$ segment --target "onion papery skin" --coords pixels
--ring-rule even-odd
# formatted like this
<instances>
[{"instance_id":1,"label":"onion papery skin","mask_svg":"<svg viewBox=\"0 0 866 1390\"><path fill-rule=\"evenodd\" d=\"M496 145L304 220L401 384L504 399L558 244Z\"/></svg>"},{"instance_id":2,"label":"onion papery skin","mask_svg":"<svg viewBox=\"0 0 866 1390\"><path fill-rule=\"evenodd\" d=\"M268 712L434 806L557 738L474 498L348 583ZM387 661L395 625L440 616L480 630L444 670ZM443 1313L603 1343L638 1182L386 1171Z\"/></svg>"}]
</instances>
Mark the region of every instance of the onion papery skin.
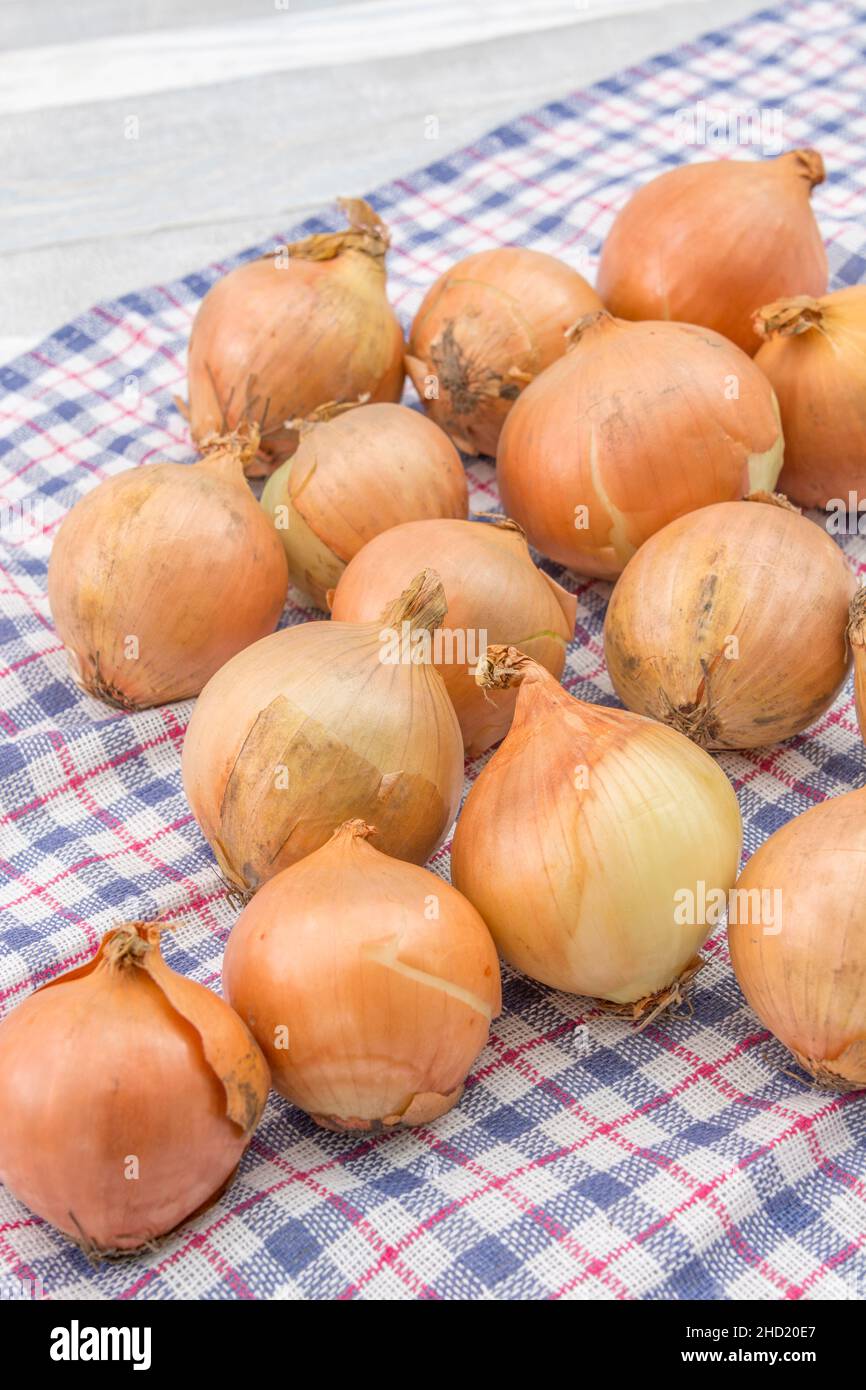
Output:
<instances>
[{"instance_id":1,"label":"onion papery skin","mask_svg":"<svg viewBox=\"0 0 866 1390\"><path fill-rule=\"evenodd\" d=\"M335 587L347 564L365 544L384 531L403 522L440 517L466 518L468 507L468 487L460 456L446 434L419 412L397 404L367 404L315 425L303 436L296 454L279 467L266 483L261 503L274 523L286 552L291 582L317 606L327 611L327 592Z\"/></svg>"},{"instance_id":2,"label":"onion papery skin","mask_svg":"<svg viewBox=\"0 0 866 1390\"><path fill-rule=\"evenodd\" d=\"M835 502L849 506L849 493L854 492L858 503L866 499L866 286L861 285L834 292L817 300L802 296L765 306L754 319L764 341L754 360L772 383L779 403L785 439L785 460L778 487L801 506L824 508Z\"/></svg>"},{"instance_id":3,"label":"onion papery skin","mask_svg":"<svg viewBox=\"0 0 866 1390\"><path fill-rule=\"evenodd\" d=\"M243 476L243 454L229 442L191 466L173 463L146 464L106 479L77 503L62 522L52 548L48 573L48 594L55 627L66 648L75 679L91 695L130 711L193 697L228 659L275 628L287 598L288 574L283 548Z\"/></svg>"},{"instance_id":4,"label":"onion papery skin","mask_svg":"<svg viewBox=\"0 0 866 1390\"><path fill-rule=\"evenodd\" d=\"M388 530L364 547L346 569L332 598L333 618L353 622L371 621L383 609L387 596L406 586L420 563L435 570L442 579L449 608L443 627L454 635L444 646L437 666L460 721L467 756L475 757L503 737L511 723L517 690L481 691L474 678L474 667L489 642L516 645L557 677L562 674L567 646L574 634L576 599L533 564L523 532L505 519L491 520L450 520L414 522Z\"/></svg>"},{"instance_id":5,"label":"onion papery skin","mask_svg":"<svg viewBox=\"0 0 866 1390\"><path fill-rule=\"evenodd\" d=\"M718 501L738 499L757 489L772 490L782 465L783 442L776 401L765 377L741 351L710 330L674 323L625 323L602 311L575 326L572 347L522 394L505 423L497 455L497 480L504 510L524 527L531 543L546 556L589 576L614 579L643 542L675 517Z\"/></svg>"},{"instance_id":6,"label":"onion papery skin","mask_svg":"<svg viewBox=\"0 0 866 1390\"><path fill-rule=\"evenodd\" d=\"M35 991L0 1023L0 1178L32 1211L97 1255L138 1249L167 1233L216 1200L232 1178L264 1108L270 1082L265 1059L245 1025L223 1000L201 985L172 971L160 957L158 925L134 922L119 932L133 932L148 951L139 962L110 963L118 932L108 932L92 960ZM130 1159L138 1161L138 1176L131 1176Z\"/></svg>"},{"instance_id":7,"label":"onion papery skin","mask_svg":"<svg viewBox=\"0 0 866 1390\"><path fill-rule=\"evenodd\" d=\"M866 589L858 587L849 610L849 620L847 635L852 654L854 670L854 689L855 705L859 727L862 737L866 742Z\"/></svg>"},{"instance_id":8,"label":"onion papery skin","mask_svg":"<svg viewBox=\"0 0 866 1390\"><path fill-rule=\"evenodd\" d=\"M810 201L811 189L825 179L823 160L815 150L793 150L771 161L724 160L700 162L665 172L639 189L618 214L602 249L597 290L612 313L626 319L667 319L703 325L722 334L751 355L761 344L751 321L756 308L770 300L796 294L821 295L827 291L828 260Z\"/></svg>"},{"instance_id":9,"label":"onion papery skin","mask_svg":"<svg viewBox=\"0 0 866 1390\"><path fill-rule=\"evenodd\" d=\"M533 978L560 990L643 1007L671 988L689 970L711 927L701 921L686 926L675 921L676 893L703 885L727 892L736 879L742 828L736 798L723 772L708 755L673 730L622 711L578 702L533 662L520 685L513 726L472 787L459 818L452 848L452 882L479 910L504 958Z\"/></svg>"},{"instance_id":10,"label":"onion papery skin","mask_svg":"<svg viewBox=\"0 0 866 1390\"><path fill-rule=\"evenodd\" d=\"M352 821L316 852L270 880L247 906L231 934L224 958L223 980L226 996L260 1041L270 1065L276 1089L328 1129L366 1130L430 1123L458 1100L468 1071L487 1041L489 1022L500 1010L500 971L494 943L478 913L454 888L424 869L384 856L363 838L370 828Z\"/></svg>"},{"instance_id":11,"label":"onion papery skin","mask_svg":"<svg viewBox=\"0 0 866 1390\"><path fill-rule=\"evenodd\" d=\"M828 799L799 815L776 831L749 860L737 884L737 921L729 921L728 940L734 972L747 1001L763 1024L788 1048L817 1082L837 1090L866 1088L866 791L860 789Z\"/></svg>"},{"instance_id":12,"label":"onion papery skin","mask_svg":"<svg viewBox=\"0 0 866 1390\"><path fill-rule=\"evenodd\" d=\"M613 592L605 620L605 659L615 691L630 709L670 724L707 748L753 748L781 741L808 727L830 707L851 668L846 637L848 607L857 585L843 552L820 527L787 506L751 501L719 504L681 518L650 539L626 569Z\"/></svg>"},{"instance_id":13,"label":"onion papery skin","mask_svg":"<svg viewBox=\"0 0 866 1390\"><path fill-rule=\"evenodd\" d=\"M265 473L297 448L298 431L286 422L309 416L326 401L351 401L366 393L371 401L400 401L404 379L402 330L386 294L385 255L389 239L384 225L361 200L344 200L351 226L344 232L318 234L240 266L216 282L204 298L193 323L188 356L189 417L195 441L253 420L263 426L258 468L247 471Z\"/></svg>"},{"instance_id":14,"label":"onion papery skin","mask_svg":"<svg viewBox=\"0 0 866 1390\"><path fill-rule=\"evenodd\" d=\"M405 365L424 407L464 453L494 455L504 419L524 386L566 351L565 332L576 319L603 306L598 295L580 274L553 256L520 247L505 247L465 257L441 276L428 291L413 321ZM434 378L439 396L429 397L429 382Z\"/></svg>"},{"instance_id":15,"label":"onion papery skin","mask_svg":"<svg viewBox=\"0 0 866 1390\"><path fill-rule=\"evenodd\" d=\"M408 615L361 625L316 621L281 631L247 649L218 672L202 693L189 723L181 761L186 797L226 879L243 891L255 890L271 876L320 847L344 820L358 816L377 826L382 852L422 864L442 843L456 815L463 784L463 748L459 723L441 679L430 662L382 661L383 634L393 623L398 635L405 620L417 631L445 616L444 595L435 575L418 602L418 591L399 612ZM437 616L429 618L431 595Z\"/></svg>"}]
</instances>

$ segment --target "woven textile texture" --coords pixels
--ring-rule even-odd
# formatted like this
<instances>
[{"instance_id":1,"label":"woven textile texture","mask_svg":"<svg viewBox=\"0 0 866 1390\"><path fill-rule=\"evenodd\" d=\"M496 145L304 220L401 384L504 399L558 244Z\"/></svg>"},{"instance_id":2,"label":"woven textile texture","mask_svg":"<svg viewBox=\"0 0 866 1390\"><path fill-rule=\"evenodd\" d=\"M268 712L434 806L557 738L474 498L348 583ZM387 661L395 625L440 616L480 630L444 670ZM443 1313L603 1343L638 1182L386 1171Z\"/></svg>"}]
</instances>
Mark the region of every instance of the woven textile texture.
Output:
<instances>
[{"instance_id":1,"label":"woven textile texture","mask_svg":"<svg viewBox=\"0 0 866 1390\"><path fill-rule=\"evenodd\" d=\"M828 1299L866 1297L866 1098L817 1092L791 1074L786 1054L747 1009L730 969L723 931L711 937L689 1012L663 1017L641 1033L581 998L560 995L506 971L503 1010L459 1107L429 1128L367 1139L330 1135L274 1096L231 1189L218 1205L149 1255L93 1269L79 1251L0 1189L0 1281L36 1276L50 1298ZM79 694L68 674L46 600L46 564L53 535L67 510L102 478L156 458L191 459L187 429L171 398L185 391L185 345L197 304L228 262L94 308L0 371L0 504L4 509L0 627L0 1009L8 1011L36 986L90 957L102 932L121 919L164 916L177 924L164 943L170 965L217 990L223 947L236 916L180 789L180 751L191 702L128 716ZM769 10L495 130L475 145L376 191L371 199L392 228L389 293L406 325L432 279L466 253L515 242L554 253L591 274L614 213L636 186L673 165L713 153L683 144L682 110L705 101L708 114L772 106L781 120L781 145L819 147L829 172L813 201L829 248L833 287L866 280L866 58L866 8L820 0ZM778 747L719 758L737 790L745 822L745 856L798 811L862 783L866 755L855 723L850 682L831 711L806 734ZM610 586L549 569L579 596L578 622L564 678L569 690L589 700L613 704L600 637ZM475 509L497 507L493 467L477 460L470 468ZM299 227L281 229L274 242L338 226L331 210ZM866 570L866 544L855 536L844 543L858 571ZM779 153L753 145L728 152L746 158ZM284 623L314 616L289 604ZM431 867L448 875L447 846Z\"/></svg>"}]
</instances>

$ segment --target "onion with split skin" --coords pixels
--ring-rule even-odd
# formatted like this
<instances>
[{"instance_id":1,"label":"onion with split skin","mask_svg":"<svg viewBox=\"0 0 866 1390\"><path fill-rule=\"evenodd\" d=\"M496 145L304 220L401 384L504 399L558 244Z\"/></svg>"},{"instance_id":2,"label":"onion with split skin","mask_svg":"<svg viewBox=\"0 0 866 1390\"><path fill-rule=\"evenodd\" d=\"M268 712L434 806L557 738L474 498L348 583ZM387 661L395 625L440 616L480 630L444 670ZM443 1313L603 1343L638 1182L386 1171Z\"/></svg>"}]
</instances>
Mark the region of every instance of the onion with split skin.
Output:
<instances>
[{"instance_id":1,"label":"onion with split skin","mask_svg":"<svg viewBox=\"0 0 866 1390\"><path fill-rule=\"evenodd\" d=\"M787 739L817 720L831 705L851 668L845 628L856 581L844 554L826 532L779 497L760 494L753 499L710 506L678 519L651 538L630 562L613 591L605 621L605 657L615 691L631 710L664 721L707 748L753 748Z\"/></svg>"},{"instance_id":2,"label":"onion with split skin","mask_svg":"<svg viewBox=\"0 0 866 1390\"><path fill-rule=\"evenodd\" d=\"M474 680L474 667L484 648L491 642L516 644L558 678L563 670L567 646L574 633L577 599L533 564L522 528L502 516L467 520L437 520L413 522L387 530L363 548L348 565L330 600L334 619L355 622L371 621L382 611L387 595L408 583L420 562L436 571L443 581L448 608L441 653L433 655L460 722L467 756L475 757L502 738L510 724L517 693L513 690L481 690Z\"/></svg>"},{"instance_id":3,"label":"onion with split skin","mask_svg":"<svg viewBox=\"0 0 866 1390\"><path fill-rule=\"evenodd\" d=\"M79 501L62 522L52 547L48 575L48 594L55 626L66 648L75 679L89 694L129 711L197 696L211 676L233 655L274 630L287 597L288 571L281 544L244 478L244 464L258 448L258 430L206 440L204 457L194 464L149 463L106 479Z\"/></svg>"},{"instance_id":4,"label":"onion with split skin","mask_svg":"<svg viewBox=\"0 0 866 1390\"><path fill-rule=\"evenodd\" d=\"M269 1087L267 1063L248 1029L229 1005L205 987L174 972L161 958L158 923L132 922L106 933L94 958L33 992L0 1025L0 1179L33 1211L95 1255L137 1250L171 1231L216 1201L230 1182L263 1111Z\"/></svg>"},{"instance_id":5,"label":"onion with split skin","mask_svg":"<svg viewBox=\"0 0 866 1390\"><path fill-rule=\"evenodd\" d=\"M368 841L375 830L357 819L341 826L323 847L270 880L248 904L231 934L224 958L223 980L226 996L257 1037L271 1067L275 1088L329 1130L377 1130L430 1123L458 1101L469 1069L487 1041L489 1023L500 1010L500 972L495 947L480 915L455 889L425 869L387 857Z\"/></svg>"},{"instance_id":6,"label":"onion with split skin","mask_svg":"<svg viewBox=\"0 0 866 1390\"><path fill-rule=\"evenodd\" d=\"M866 286L859 285L816 298L801 295L766 305L754 317L755 328L763 341L754 361L769 378L779 401L785 440L785 460L778 486L801 506L825 508L836 502L849 509L849 493L855 493L855 508L866 499Z\"/></svg>"},{"instance_id":7,"label":"onion with split skin","mask_svg":"<svg viewBox=\"0 0 866 1390\"><path fill-rule=\"evenodd\" d=\"M598 291L612 313L626 319L666 319L702 325L722 334L750 354L761 344L751 321L757 307L774 299L795 294L822 295L827 290L828 268L826 252L810 201L811 190L825 179L822 156L812 149L798 149L764 161L725 160L705 161L673 169L648 182L634 194L618 214L604 244L599 267Z\"/></svg>"},{"instance_id":8,"label":"onion with split skin","mask_svg":"<svg viewBox=\"0 0 866 1390\"><path fill-rule=\"evenodd\" d=\"M597 997L623 1007L632 1017L646 1017L677 998L700 963L697 954L711 927L698 908L701 891L727 894L737 875L742 828L736 798L727 778L711 757L674 730L619 710L587 704L570 696L548 672L513 648L491 647L479 667L478 680L484 688L519 686L513 726L472 787L458 821L452 848L452 881L484 918L503 957L538 981L562 990Z\"/></svg>"},{"instance_id":9,"label":"onion with split skin","mask_svg":"<svg viewBox=\"0 0 866 1390\"><path fill-rule=\"evenodd\" d=\"M715 502L737 499L757 489L773 489L782 465L783 441L775 397L765 376L745 354L714 332L682 323L628 323L602 311L580 320L569 333L570 349L522 393L505 423L497 454L497 476L504 509L524 527L531 543L551 559L594 577L614 578L648 537L679 515Z\"/></svg>"},{"instance_id":10,"label":"onion with split skin","mask_svg":"<svg viewBox=\"0 0 866 1390\"><path fill-rule=\"evenodd\" d=\"M412 324L405 366L427 411L464 453L494 455L503 421L522 388L565 351L565 330L579 317L602 306L599 296L579 273L555 257L523 247L504 247L467 256L439 277L427 293Z\"/></svg>"},{"instance_id":11,"label":"onion with split skin","mask_svg":"<svg viewBox=\"0 0 866 1390\"><path fill-rule=\"evenodd\" d=\"M444 840L456 815L463 784L463 745L456 714L432 661L432 635L444 618L447 603L439 576L425 570L375 623L311 622L279 632L244 651L211 679L196 705L187 730L182 759L184 788L191 808L213 850L223 877L242 892L253 891L278 872L319 848L345 819L358 816L378 825L380 848L393 856L424 863Z\"/></svg>"},{"instance_id":12,"label":"onion with split skin","mask_svg":"<svg viewBox=\"0 0 866 1390\"><path fill-rule=\"evenodd\" d=\"M385 258L390 239L386 226L370 206L361 199L341 199L349 224L345 231L315 234L236 268L211 287L195 316L189 346L189 417L194 440L254 421L262 427L259 455L247 465L249 474L263 474L294 452L299 436L292 422L309 416L326 401L353 401L366 392L372 401L400 401L404 377L402 329L386 297Z\"/></svg>"},{"instance_id":13,"label":"onion with split skin","mask_svg":"<svg viewBox=\"0 0 866 1390\"><path fill-rule=\"evenodd\" d=\"M466 518L468 507L468 487L460 456L444 432L422 414L399 404L379 403L349 407L330 404L315 412L309 421L297 422L301 440L297 452L274 472L265 485L262 502L284 545L292 583L321 609L327 609L327 592L336 586L347 565L368 541L400 523L439 517Z\"/></svg>"},{"instance_id":14,"label":"onion with split skin","mask_svg":"<svg viewBox=\"0 0 866 1390\"><path fill-rule=\"evenodd\" d=\"M752 856L739 879L727 930L733 970L751 1008L818 1084L840 1091L866 1089L866 792L860 789L823 801L782 826Z\"/></svg>"}]
</instances>

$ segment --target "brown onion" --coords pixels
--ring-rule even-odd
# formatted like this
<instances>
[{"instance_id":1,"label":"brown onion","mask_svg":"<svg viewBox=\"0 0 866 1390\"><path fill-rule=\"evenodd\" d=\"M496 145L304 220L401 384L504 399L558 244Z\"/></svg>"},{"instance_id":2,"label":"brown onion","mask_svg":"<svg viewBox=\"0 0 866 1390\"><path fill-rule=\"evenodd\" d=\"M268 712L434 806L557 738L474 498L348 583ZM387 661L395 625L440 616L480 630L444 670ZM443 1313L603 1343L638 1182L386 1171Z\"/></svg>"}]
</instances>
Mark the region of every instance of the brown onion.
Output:
<instances>
[{"instance_id":1,"label":"brown onion","mask_svg":"<svg viewBox=\"0 0 866 1390\"><path fill-rule=\"evenodd\" d=\"M387 596L407 584L420 563L437 571L444 585L448 609L436 664L457 713L468 757L474 757L502 738L511 723L517 690L480 690L474 678L475 665L490 642L516 644L558 678L564 667L566 648L574 633L576 598L534 565L522 530L504 517L492 519L415 521L385 531L356 555L339 581L331 603L334 619L353 622L372 621L383 609Z\"/></svg>"},{"instance_id":2,"label":"brown onion","mask_svg":"<svg viewBox=\"0 0 866 1390\"><path fill-rule=\"evenodd\" d=\"M780 828L752 856L739 879L729 914L728 939L735 975L752 1009L818 1083L837 1090L866 1089L866 790L860 789L822 801Z\"/></svg>"},{"instance_id":3,"label":"brown onion","mask_svg":"<svg viewBox=\"0 0 866 1390\"><path fill-rule=\"evenodd\" d=\"M269 881L249 903L231 934L224 958L223 978L226 995L259 1040L270 1065L276 1089L330 1129L367 1130L428 1123L446 1112L460 1097L468 1070L487 1041L489 1022L500 1010L500 973L495 947L479 914L454 888L425 869L386 857L366 841L372 829L359 820L344 824L323 847Z\"/></svg>"},{"instance_id":4,"label":"brown onion","mask_svg":"<svg viewBox=\"0 0 866 1390\"><path fill-rule=\"evenodd\" d=\"M350 226L343 232L319 233L236 268L209 289L195 317L189 345L189 417L195 441L253 420L263 426L258 469L248 466L248 472L263 472L295 451L299 437L291 421L308 416L326 401L353 401L366 392L373 401L400 401L404 375L402 329L387 299L384 262L389 240L387 228L371 207L360 199L341 199Z\"/></svg>"},{"instance_id":5,"label":"brown onion","mask_svg":"<svg viewBox=\"0 0 866 1390\"><path fill-rule=\"evenodd\" d=\"M108 478L80 500L62 522L52 548L48 574L49 602L57 631L66 648L75 678L88 693L127 711L193 697L228 659L275 628L286 599L289 575L281 545L244 478L244 461L256 451L259 433L254 428L248 440L235 436L209 441L207 455L192 466L174 463L151 463Z\"/></svg>"},{"instance_id":6,"label":"brown onion","mask_svg":"<svg viewBox=\"0 0 866 1390\"><path fill-rule=\"evenodd\" d=\"M744 350L754 354L760 343L751 322L756 307L772 299L793 294L823 295L827 290L828 260L810 202L811 189L825 180L824 165L817 151L802 148L768 161L715 160L682 166L655 178L638 190L620 211L602 248L597 290L612 313L627 319L667 319L703 325L724 335Z\"/></svg>"},{"instance_id":7,"label":"brown onion","mask_svg":"<svg viewBox=\"0 0 866 1390\"><path fill-rule=\"evenodd\" d=\"M676 520L650 539L625 569L611 596L605 622L605 657L615 691L630 709L663 721L708 748L751 748L784 740L815 722L832 704L851 666L845 635L848 609L856 584L845 555L825 531L782 500L760 495L754 500L710 506Z\"/></svg>"},{"instance_id":8,"label":"brown onion","mask_svg":"<svg viewBox=\"0 0 866 1390\"><path fill-rule=\"evenodd\" d=\"M468 506L467 481L459 455L445 433L418 411L397 404L381 403L360 406L333 416L334 406L326 406L307 424L301 426L301 442L294 456L279 467L266 484L261 502L273 521L285 549L292 583L322 609L327 607L327 592L337 584L348 562L372 539L398 523L436 517L466 517ZM416 574L422 559L411 570Z\"/></svg>"},{"instance_id":9,"label":"brown onion","mask_svg":"<svg viewBox=\"0 0 866 1390\"><path fill-rule=\"evenodd\" d=\"M136 1249L169 1232L216 1201L231 1180L265 1106L269 1081L264 1057L243 1022L224 1001L203 986L172 971L161 958L158 924L133 922L106 933L95 957L32 993L0 1025L0 1178L32 1211L81 1243L90 1255Z\"/></svg>"},{"instance_id":10,"label":"brown onion","mask_svg":"<svg viewBox=\"0 0 866 1390\"><path fill-rule=\"evenodd\" d=\"M406 368L427 411L465 453L494 455L502 424L515 399L526 384L565 351L565 331L577 318L601 306L602 300L578 272L553 256L521 247L505 247L468 256L442 274L427 293L411 326Z\"/></svg>"},{"instance_id":11,"label":"brown onion","mask_svg":"<svg viewBox=\"0 0 866 1390\"><path fill-rule=\"evenodd\" d=\"M385 614L372 623L311 622L284 630L252 646L224 666L207 685L193 711L183 748L183 781L189 803L226 879L243 891L254 890L279 871L319 848L342 822L356 815L378 825L383 852L423 863L444 840L455 818L463 783L463 748L458 721L441 679L432 664L432 634L445 617L446 601L438 575L422 572Z\"/></svg>"},{"instance_id":12,"label":"brown onion","mask_svg":"<svg viewBox=\"0 0 866 1390\"><path fill-rule=\"evenodd\" d=\"M755 359L774 387L779 403L785 439L785 462L779 481L780 488L802 506L826 508L836 502L849 511L849 493L853 493L855 511L866 491L866 285L839 290L818 299L801 296L767 305L754 318L755 328L764 341Z\"/></svg>"},{"instance_id":13,"label":"brown onion","mask_svg":"<svg viewBox=\"0 0 866 1390\"><path fill-rule=\"evenodd\" d=\"M679 515L718 501L736 499L758 489L772 489L781 467L783 446L777 406L768 381L744 353L712 331L678 323L627 323L602 311L573 326L570 350L523 393L506 422L497 453L497 474L504 510L524 527L531 543L547 556L588 575L614 578L646 538Z\"/></svg>"},{"instance_id":14,"label":"brown onion","mask_svg":"<svg viewBox=\"0 0 866 1390\"><path fill-rule=\"evenodd\" d=\"M679 998L682 986L701 964L696 955L711 926L697 907L701 890L725 894L736 879L742 828L736 798L727 778L713 760L678 733L628 713L577 701L548 673L513 648L491 647L479 667L478 681L485 688L519 686L513 726L472 787L458 821L452 848L452 882L479 910L505 959L549 986L626 1005L631 1016L648 1014Z\"/></svg>"}]
</instances>

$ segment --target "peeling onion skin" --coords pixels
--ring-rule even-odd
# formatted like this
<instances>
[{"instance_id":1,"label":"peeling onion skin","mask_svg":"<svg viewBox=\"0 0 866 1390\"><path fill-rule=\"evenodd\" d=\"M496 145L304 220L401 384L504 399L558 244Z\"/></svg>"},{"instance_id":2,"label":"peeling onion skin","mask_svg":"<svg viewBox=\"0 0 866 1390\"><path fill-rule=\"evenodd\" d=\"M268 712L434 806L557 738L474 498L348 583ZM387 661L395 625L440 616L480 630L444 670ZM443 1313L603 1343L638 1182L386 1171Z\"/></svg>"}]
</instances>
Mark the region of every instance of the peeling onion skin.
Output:
<instances>
[{"instance_id":1,"label":"peeling onion skin","mask_svg":"<svg viewBox=\"0 0 866 1390\"><path fill-rule=\"evenodd\" d=\"M742 351L716 333L684 323L628 323L602 311L574 324L569 351L531 384L516 403L503 428L497 455L497 477L504 510L524 527L531 543L547 557L586 575L614 579L647 538L677 516L715 502L740 498L757 489L772 490L782 465L783 441L776 402L767 378Z\"/></svg>"},{"instance_id":2,"label":"peeling onion skin","mask_svg":"<svg viewBox=\"0 0 866 1390\"><path fill-rule=\"evenodd\" d=\"M386 595L406 586L420 562L436 570L443 581L448 607L444 628L485 643L516 643L557 678L562 673L567 645L573 637L577 599L534 565L521 530L503 517L497 520L448 520L415 522L389 529L362 549L347 567L332 596L333 618L353 622L371 621L382 610ZM477 661L466 644L444 650L445 660L437 666L459 718L467 757L476 757L504 736L511 722L517 690L481 691L468 660Z\"/></svg>"},{"instance_id":3,"label":"peeling onion skin","mask_svg":"<svg viewBox=\"0 0 866 1390\"><path fill-rule=\"evenodd\" d=\"M824 530L790 507L771 499L718 504L682 517L651 538L629 564L613 591L604 623L605 659L614 688L627 708L672 725L706 748L754 748L781 741L807 728L829 708L845 680L852 663L845 632L856 581L845 555Z\"/></svg>"},{"instance_id":4,"label":"peeling onion skin","mask_svg":"<svg viewBox=\"0 0 866 1390\"><path fill-rule=\"evenodd\" d=\"M816 150L794 150L769 161L731 160L703 161L668 171L639 188L618 214L601 251L597 289L611 313L626 319L666 319L702 325L724 335L752 355L761 344L751 322L755 309L773 299L800 294L819 296L827 292L828 259L810 201L812 188L825 180L824 164Z\"/></svg>"},{"instance_id":5,"label":"peeling onion skin","mask_svg":"<svg viewBox=\"0 0 866 1390\"><path fill-rule=\"evenodd\" d=\"M755 896L738 913L738 920L728 925L728 940L734 972L747 1001L763 1024L793 1053L798 1063L820 1084L840 1091L866 1088L866 794L863 788L830 798L799 815L775 832L749 860L737 884L738 894L764 892L770 912L762 911Z\"/></svg>"},{"instance_id":6,"label":"peeling onion skin","mask_svg":"<svg viewBox=\"0 0 866 1390\"><path fill-rule=\"evenodd\" d=\"M197 696L211 676L240 650L274 630L287 598L288 570L281 546L243 475L244 446L229 438L192 466L173 463L145 464L104 480L75 505L62 522L52 548L47 577L51 613L77 682L91 695L119 708L135 710Z\"/></svg>"},{"instance_id":7,"label":"peeling onion skin","mask_svg":"<svg viewBox=\"0 0 866 1390\"><path fill-rule=\"evenodd\" d=\"M343 825L322 848L269 881L246 907L229 938L223 966L224 993L262 1045L278 1091L330 1130L372 1130L429 1123L459 1100L468 1071L486 1043L490 1021L501 1008L499 961L489 932L475 909L452 887L427 870L384 856L365 837L376 832L359 820Z\"/></svg>"},{"instance_id":8,"label":"peeling onion skin","mask_svg":"<svg viewBox=\"0 0 866 1390\"><path fill-rule=\"evenodd\" d=\"M371 401L400 401L404 380L402 328L386 297L385 256L389 241L387 229L369 205L358 199L339 200L351 223L344 232L318 234L289 245L285 264L278 264L273 253L241 265L217 281L204 298L193 323L188 356L189 416L194 440L252 421L263 425L258 468L249 467L249 474L265 473L296 450L299 434L285 422L310 415L326 401L350 401L367 392Z\"/></svg>"},{"instance_id":9,"label":"peeling onion skin","mask_svg":"<svg viewBox=\"0 0 866 1390\"><path fill-rule=\"evenodd\" d=\"M348 562L370 541L383 532L404 522L443 517L465 518L468 510L468 486L460 456L446 434L424 415L400 404L362 404L345 414L313 424L303 435L296 453L276 470L266 483L261 503L274 523L285 550L292 583L317 606L327 612L327 592L336 586Z\"/></svg>"},{"instance_id":10,"label":"peeling onion skin","mask_svg":"<svg viewBox=\"0 0 866 1390\"><path fill-rule=\"evenodd\" d=\"M565 332L576 319L602 306L599 296L579 273L553 256L521 247L505 247L465 257L441 276L428 291L412 323L405 365L425 409L465 454L494 456L503 422L523 387L565 351ZM428 377L436 377L439 397L428 398Z\"/></svg>"},{"instance_id":11,"label":"peeling onion skin","mask_svg":"<svg viewBox=\"0 0 866 1390\"><path fill-rule=\"evenodd\" d=\"M706 753L672 730L626 712L576 701L547 672L511 648L491 647L483 680L517 679L519 690L513 726L470 790L459 819L452 847L452 881L483 916L503 957L531 977L555 988L645 1010L693 968L710 926L699 922L683 925L675 921L676 892L704 885L728 891L736 879L742 834L737 799L724 773Z\"/></svg>"},{"instance_id":12,"label":"peeling onion skin","mask_svg":"<svg viewBox=\"0 0 866 1390\"><path fill-rule=\"evenodd\" d=\"M262 1112L270 1085L266 1062L248 1029L224 1001L203 986L174 972L161 959L157 924L133 923L106 935L93 959L35 991L0 1023L0 1177L21 1202L94 1255L135 1250L163 1236L215 1201L232 1179ZM120 964L110 963L119 938L131 932L148 955L140 960L121 956ZM129 1177L131 1159L138 1159L138 1177Z\"/></svg>"},{"instance_id":13,"label":"peeling onion skin","mask_svg":"<svg viewBox=\"0 0 866 1390\"><path fill-rule=\"evenodd\" d=\"M189 803L226 879L243 892L254 891L279 871L321 847L346 819L358 816L379 827L378 842L386 853L422 864L442 844L455 818L463 786L463 745L457 718L440 676L429 662L382 661L383 633L409 622L411 633L432 632L445 616L445 598L439 578L429 570L417 576L386 617L372 623L309 622L279 632L243 651L217 673L202 693L190 719L182 755L183 784Z\"/></svg>"},{"instance_id":14,"label":"peeling onion skin","mask_svg":"<svg viewBox=\"0 0 866 1390\"><path fill-rule=\"evenodd\" d=\"M826 508L836 500L848 508L848 493L853 490L860 502L866 495L866 286L858 285L815 299L801 296L767 305L754 318L763 342L754 360L770 380L779 402L785 440L785 462L779 481L780 490L803 507Z\"/></svg>"}]
</instances>

